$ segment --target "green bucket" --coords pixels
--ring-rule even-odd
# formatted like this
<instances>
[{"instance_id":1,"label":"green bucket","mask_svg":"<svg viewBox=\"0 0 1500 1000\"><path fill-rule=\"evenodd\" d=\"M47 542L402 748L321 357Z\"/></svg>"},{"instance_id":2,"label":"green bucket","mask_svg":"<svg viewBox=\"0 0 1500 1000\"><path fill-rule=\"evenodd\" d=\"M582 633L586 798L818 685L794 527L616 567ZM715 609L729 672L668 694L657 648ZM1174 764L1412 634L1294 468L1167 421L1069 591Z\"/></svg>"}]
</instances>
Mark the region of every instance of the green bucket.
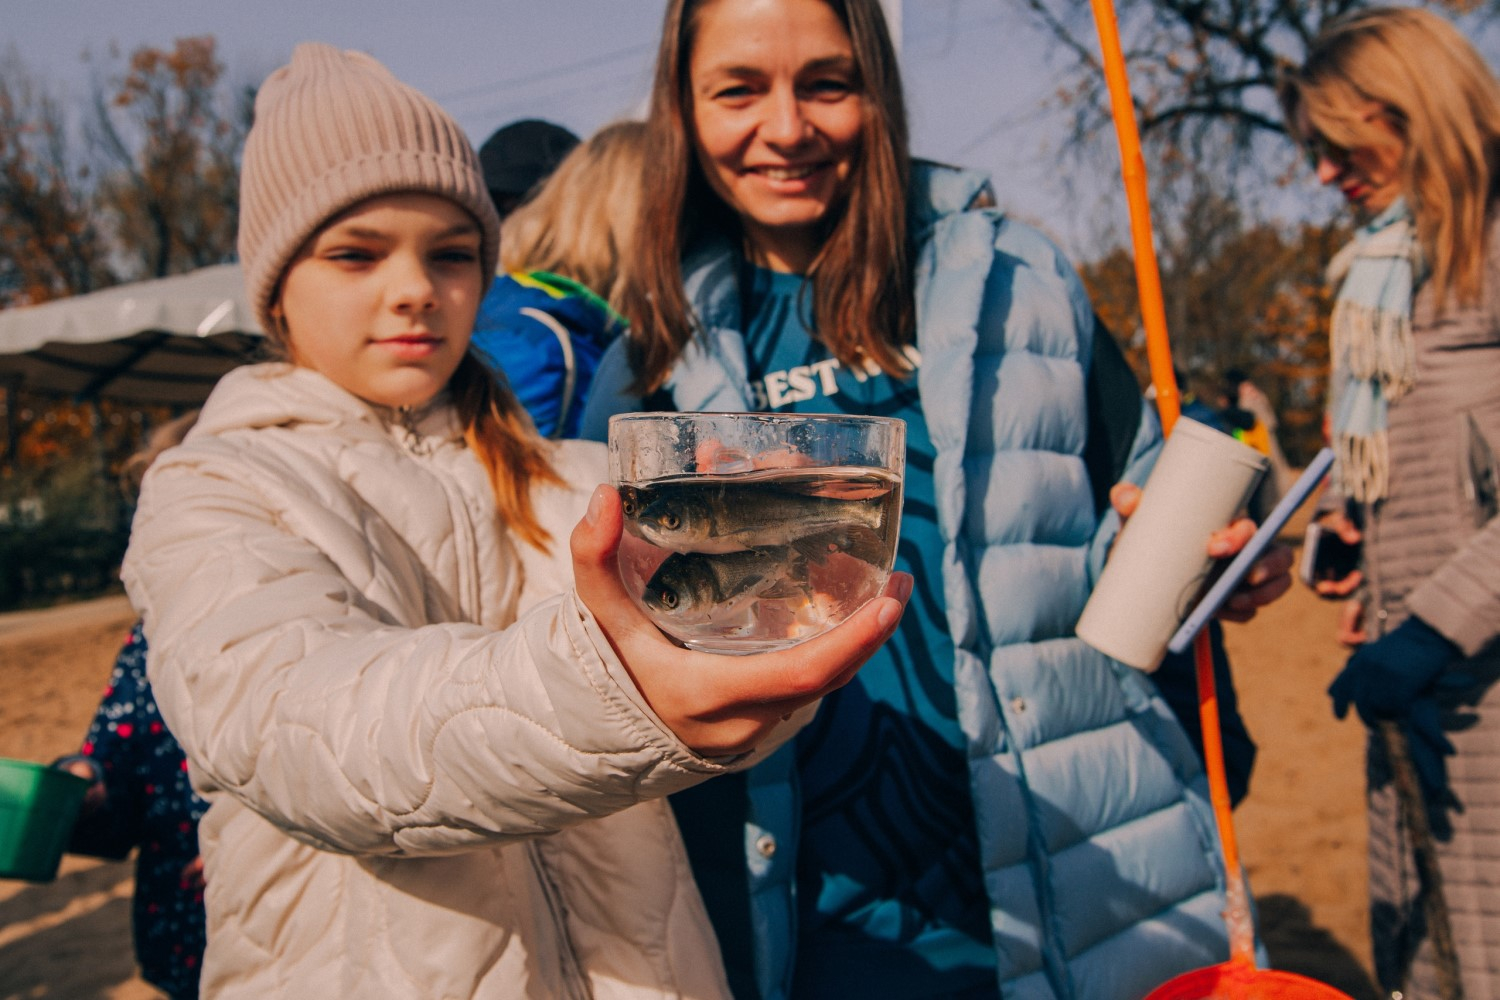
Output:
<instances>
[{"instance_id":1,"label":"green bucket","mask_svg":"<svg viewBox=\"0 0 1500 1000\"><path fill-rule=\"evenodd\" d=\"M59 864L90 782L73 774L33 762L0 758L0 878L46 882L55 878Z\"/></svg>"}]
</instances>

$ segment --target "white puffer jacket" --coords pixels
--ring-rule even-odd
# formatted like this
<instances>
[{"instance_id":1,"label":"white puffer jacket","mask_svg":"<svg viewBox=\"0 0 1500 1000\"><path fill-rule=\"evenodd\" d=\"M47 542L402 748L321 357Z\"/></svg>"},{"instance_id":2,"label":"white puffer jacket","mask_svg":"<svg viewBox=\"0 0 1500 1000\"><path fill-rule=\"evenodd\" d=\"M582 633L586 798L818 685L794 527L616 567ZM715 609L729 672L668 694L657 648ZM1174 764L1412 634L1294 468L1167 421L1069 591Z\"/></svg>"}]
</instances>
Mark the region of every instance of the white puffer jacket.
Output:
<instances>
[{"instance_id":1,"label":"white puffer jacket","mask_svg":"<svg viewBox=\"0 0 1500 1000\"><path fill-rule=\"evenodd\" d=\"M571 487L536 492L536 511L554 541L547 556L501 531L485 474L460 437L451 407L439 405L419 415L380 413L316 373L282 364L234 370L217 386L188 442L158 458L146 479L122 576L150 640L149 672L163 714L189 755L194 786L212 802L201 828L209 920L203 994L214 999L727 997L724 971L665 796L728 768L691 753L651 712L590 615L572 594L568 536L605 471L602 447L577 441L558 444L553 461Z\"/></svg>"}]
</instances>

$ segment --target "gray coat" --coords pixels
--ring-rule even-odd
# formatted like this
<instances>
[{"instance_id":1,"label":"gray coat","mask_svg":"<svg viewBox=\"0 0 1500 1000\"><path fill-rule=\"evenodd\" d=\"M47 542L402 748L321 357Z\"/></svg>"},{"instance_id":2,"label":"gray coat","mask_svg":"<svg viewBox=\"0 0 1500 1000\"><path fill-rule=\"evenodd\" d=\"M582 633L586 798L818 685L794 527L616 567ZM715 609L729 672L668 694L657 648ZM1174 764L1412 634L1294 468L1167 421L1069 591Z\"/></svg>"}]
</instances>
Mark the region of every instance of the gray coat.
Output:
<instances>
[{"instance_id":1,"label":"gray coat","mask_svg":"<svg viewBox=\"0 0 1500 1000\"><path fill-rule=\"evenodd\" d=\"M1452 831L1437 838L1442 876L1467 997L1500 997L1500 899L1493 888L1500 879L1500 689L1493 683L1500 672L1500 649L1493 641L1500 632L1500 520L1494 519L1500 446L1500 227L1493 227L1487 248L1483 297L1479 305L1439 311L1432 287L1421 289L1412 309L1418 374L1414 390L1389 408L1390 495L1365 512L1366 629L1373 641L1414 613L1462 648L1470 659L1452 672L1472 676L1468 683L1442 694L1445 730L1459 752L1448 763L1451 786L1463 808L1448 815ZM1437 996L1431 944L1425 940L1415 864L1381 743L1370 740L1369 771L1371 917L1378 977L1386 990L1400 989L1406 962L1416 948L1407 998Z\"/></svg>"}]
</instances>

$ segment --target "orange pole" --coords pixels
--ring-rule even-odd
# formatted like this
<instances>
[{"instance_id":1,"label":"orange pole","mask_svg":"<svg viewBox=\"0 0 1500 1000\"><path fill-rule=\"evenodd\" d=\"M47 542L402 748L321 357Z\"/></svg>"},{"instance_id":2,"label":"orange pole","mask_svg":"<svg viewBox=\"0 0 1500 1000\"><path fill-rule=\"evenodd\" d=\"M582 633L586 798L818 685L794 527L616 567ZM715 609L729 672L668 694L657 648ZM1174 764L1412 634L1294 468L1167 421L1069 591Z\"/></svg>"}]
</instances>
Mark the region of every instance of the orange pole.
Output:
<instances>
[{"instance_id":1,"label":"orange pole","mask_svg":"<svg viewBox=\"0 0 1500 1000\"><path fill-rule=\"evenodd\" d=\"M1226 878L1226 926L1228 931L1231 960L1254 966L1254 928L1250 913L1248 892L1240 862L1224 763L1219 710L1208 629L1204 628L1193 638L1199 696L1199 710L1205 766L1211 802L1224 858Z\"/></svg>"},{"instance_id":2,"label":"orange pole","mask_svg":"<svg viewBox=\"0 0 1500 1000\"><path fill-rule=\"evenodd\" d=\"M1114 8L1111 0L1092 0L1092 7L1101 43L1104 69L1121 156L1123 177L1129 212L1140 308L1146 335L1151 381L1156 393L1156 402L1164 432L1169 434L1180 412L1180 396L1173 369L1160 276L1154 244L1147 191L1147 178Z\"/></svg>"},{"instance_id":3,"label":"orange pole","mask_svg":"<svg viewBox=\"0 0 1500 1000\"><path fill-rule=\"evenodd\" d=\"M1128 204L1142 322L1145 328L1151 380L1164 433L1170 434L1180 413L1180 396L1173 368L1160 277L1151 225L1147 178L1114 8L1111 0L1091 0L1103 58L1103 64L1121 156L1123 180ZM1254 967L1254 936L1247 891L1240 864L1223 757L1219 711L1208 630L1204 628L1195 638L1194 646L1205 765L1211 801L1225 863L1226 885L1226 919L1231 960Z\"/></svg>"}]
</instances>

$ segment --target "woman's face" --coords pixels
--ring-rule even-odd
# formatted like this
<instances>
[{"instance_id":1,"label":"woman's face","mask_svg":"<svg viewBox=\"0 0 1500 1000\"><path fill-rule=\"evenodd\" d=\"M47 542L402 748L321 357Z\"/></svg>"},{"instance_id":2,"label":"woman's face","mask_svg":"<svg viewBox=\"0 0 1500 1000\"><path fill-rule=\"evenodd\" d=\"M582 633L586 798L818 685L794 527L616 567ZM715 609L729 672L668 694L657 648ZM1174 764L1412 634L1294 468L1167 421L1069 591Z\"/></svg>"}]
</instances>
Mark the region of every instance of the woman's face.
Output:
<instances>
[{"instance_id":1,"label":"woman's face","mask_svg":"<svg viewBox=\"0 0 1500 1000\"><path fill-rule=\"evenodd\" d=\"M285 326L293 362L323 374L344 389L372 403L393 407L423 405L444 388L466 352L482 289L480 227L466 211L447 199L427 194L395 194L366 200L328 222L300 251L286 271L274 312Z\"/></svg>"},{"instance_id":2,"label":"woman's face","mask_svg":"<svg viewBox=\"0 0 1500 1000\"><path fill-rule=\"evenodd\" d=\"M1379 105L1372 105L1363 112L1364 121L1374 125L1388 141L1343 148L1324 138L1308 120L1305 108L1298 107L1299 134L1309 137L1305 145L1319 181L1323 185L1336 185L1348 203L1364 216L1373 217L1388 208L1403 193L1400 168L1407 144L1387 121Z\"/></svg>"},{"instance_id":3,"label":"woman's face","mask_svg":"<svg viewBox=\"0 0 1500 1000\"><path fill-rule=\"evenodd\" d=\"M692 120L699 162L713 189L740 216L755 262L779 271L804 273L818 252L823 223L846 194L861 143L863 112L851 39L832 9L822 0L713 0L698 11L695 40L688 60Z\"/></svg>"}]
</instances>

